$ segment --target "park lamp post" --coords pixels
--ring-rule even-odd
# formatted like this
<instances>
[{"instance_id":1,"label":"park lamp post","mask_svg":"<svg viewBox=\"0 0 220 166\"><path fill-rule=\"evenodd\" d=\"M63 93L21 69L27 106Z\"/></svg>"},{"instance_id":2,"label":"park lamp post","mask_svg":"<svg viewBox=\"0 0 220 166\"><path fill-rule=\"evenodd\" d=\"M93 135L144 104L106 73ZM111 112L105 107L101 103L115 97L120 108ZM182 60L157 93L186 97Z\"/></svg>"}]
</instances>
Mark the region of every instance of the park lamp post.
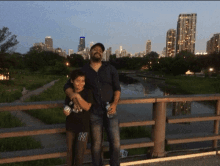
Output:
<instances>
[{"instance_id":1,"label":"park lamp post","mask_svg":"<svg viewBox=\"0 0 220 166\"><path fill-rule=\"evenodd\" d=\"M214 68L209 68L209 77L211 77L211 75L214 70Z\"/></svg>"}]
</instances>

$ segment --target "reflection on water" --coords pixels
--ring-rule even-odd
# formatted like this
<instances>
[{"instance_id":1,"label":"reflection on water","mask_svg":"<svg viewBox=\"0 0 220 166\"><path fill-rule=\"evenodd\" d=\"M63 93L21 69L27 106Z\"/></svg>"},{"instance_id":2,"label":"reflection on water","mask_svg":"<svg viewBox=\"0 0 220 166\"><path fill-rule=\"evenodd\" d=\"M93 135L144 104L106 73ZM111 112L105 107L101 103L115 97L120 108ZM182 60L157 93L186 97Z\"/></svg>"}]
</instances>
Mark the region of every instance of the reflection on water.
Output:
<instances>
[{"instance_id":1,"label":"reflection on water","mask_svg":"<svg viewBox=\"0 0 220 166\"><path fill-rule=\"evenodd\" d=\"M191 114L191 102L187 101L185 102L173 102L173 106L172 113L173 116L182 115L186 115Z\"/></svg>"},{"instance_id":2,"label":"reflection on water","mask_svg":"<svg viewBox=\"0 0 220 166\"><path fill-rule=\"evenodd\" d=\"M121 76L121 73L119 76L120 80L121 90L121 99L126 98L151 97L158 97L172 95L171 90L164 88L165 82L162 80L152 79L144 77L138 77L134 74L126 75ZM176 116L193 114L214 113L214 107L209 106L202 103L196 102L175 102L171 103L167 103L167 116ZM135 116L152 118L152 104L129 104L127 105L123 105L119 106L121 110L122 109L127 111L125 112L133 113Z\"/></svg>"},{"instance_id":3,"label":"reflection on water","mask_svg":"<svg viewBox=\"0 0 220 166\"><path fill-rule=\"evenodd\" d=\"M125 98L130 97L128 98L147 97L157 97L166 96L174 94L175 90L171 89L167 89L166 85L165 85L164 81L160 80L152 79L145 78L132 75L133 79L135 79L136 79L136 83L131 78L132 82L131 84L128 79L124 83L122 78L120 79L121 85L121 99ZM181 137L186 134L191 134L193 135L202 133L203 134L213 134L214 121L203 121L201 122L180 123L176 124L166 124L166 137L168 136ZM211 106L205 102L168 102L167 105L167 111L166 113L167 117L172 116L177 116L193 114L197 114L214 113L215 111L215 106ZM152 113L153 103L147 103L145 104L132 104L118 105L119 115L119 119L125 119L128 121L133 121L152 120ZM170 145L171 150L196 149L206 147L212 147L212 141L204 141L202 142L198 142L179 144Z\"/></svg>"}]
</instances>

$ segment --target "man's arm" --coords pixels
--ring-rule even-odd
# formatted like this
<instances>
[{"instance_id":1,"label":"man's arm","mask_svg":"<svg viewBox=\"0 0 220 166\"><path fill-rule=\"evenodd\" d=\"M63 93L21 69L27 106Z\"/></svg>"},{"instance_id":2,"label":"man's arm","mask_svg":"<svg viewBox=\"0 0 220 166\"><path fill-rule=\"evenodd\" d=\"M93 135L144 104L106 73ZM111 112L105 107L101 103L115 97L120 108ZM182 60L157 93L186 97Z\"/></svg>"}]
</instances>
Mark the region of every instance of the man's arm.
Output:
<instances>
[{"instance_id":1,"label":"man's arm","mask_svg":"<svg viewBox=\"0 0 220 166\"><path fill-rule=\"evenodd\" d=\"M77 110L80 110L81 109L79 104L77 100L77 94L79 93L75 93L72 88L68 87L70 88L68 88L65 90L65 94L69 97L72 102L73 100L74 106Z\"/></svg>"},{"instance_id":2,"label":"man's arm","mask_svg":"<svg viewBox=\"0 0 220 166\"><path fill-rule=\"evenodd\" d=\"M115 114L116 112L116 108L120 98L121 91L115 91L114 94L114 99L113 104L112 102L110 107L111 111L108 112L111 114Z\"/></svg>"},{"instance_id":3,"label":"man's arm","mask_svg":"<svg viewBox=\"0 0 220 166\"><path fill-rule=\"evenodd\" d=\"M78 94L77 93L76 98L78 102L80 107L85 110L88 111L90 108L92 104L90 103L89 103L82 98L80 94Z\"/></svg>"},{"instance_id":4,"label":"man's arm","mask_svg":"<svg viewBox=\"0 0 220 166\"><path fill-rule=\"evenodd\" d=\"M114 95L114 99L113 104L112 102L110 107L111 109L110 114L114 114L116 112L116 108L120 98L121 90L119 79L119 76L117 71L115 67L111 66L112 70L111 68L112 74L112 79L113 83L112 86L113 84Z\"/></svg>"}]
</instances>

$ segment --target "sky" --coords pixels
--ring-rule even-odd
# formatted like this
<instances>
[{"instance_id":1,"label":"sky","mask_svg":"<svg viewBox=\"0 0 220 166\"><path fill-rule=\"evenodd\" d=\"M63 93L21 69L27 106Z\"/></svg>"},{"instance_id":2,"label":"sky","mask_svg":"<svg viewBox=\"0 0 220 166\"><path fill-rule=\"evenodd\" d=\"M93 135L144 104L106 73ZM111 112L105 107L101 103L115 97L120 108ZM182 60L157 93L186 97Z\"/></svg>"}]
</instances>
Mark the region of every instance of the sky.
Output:
<instances>
[{"instance_id":1,"label":"sky","mask_svg":"<svg viewBox=\"0 0 220 166\"><path fill-rule=\"evenodd\" d=\"M206 42L216 33L220 33L220 1L133 1L12 1L1 1L0 6L0 30L4 27L8 27L10 32L16 35L19 43L16 47L16 52L27 53L34 43L42 42L45 43L45 36L51 36L53 40L53 47L56 48L60 47L64 50L72 49L77 52L80 36L85 36L86 46L89 46L90 42L100 42L104 44L106 48L112 47L113 52L121 46L129 52L133 54L137 52L145 51L147 40L151 40L152 50L160 54L166 45L166 34L169 29L176 29L179 14L197 13L196 35L195 52L206 52Z\"/></svg>"}]
</instances>

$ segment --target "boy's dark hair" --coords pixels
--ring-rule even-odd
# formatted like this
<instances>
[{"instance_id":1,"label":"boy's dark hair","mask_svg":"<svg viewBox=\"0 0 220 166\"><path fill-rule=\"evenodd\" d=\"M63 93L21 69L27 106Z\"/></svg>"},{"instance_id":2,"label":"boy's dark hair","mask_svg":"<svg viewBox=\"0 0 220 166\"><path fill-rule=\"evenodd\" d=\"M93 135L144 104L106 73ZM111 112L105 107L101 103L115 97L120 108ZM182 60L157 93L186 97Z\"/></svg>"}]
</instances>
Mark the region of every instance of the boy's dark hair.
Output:
<instances>
[{"instance_id":1,"label":"boy's dark hair","mask_svg":"<svg viewBox=\"0 0 220 166\"><path fill-rule=\"evenodd\" d=\"M75 69L77 70L73 70L70 75L70 78L73 82L77 77L81 76L84 76L85 78L85 73L80 70L81 69Z\"/></svg>"}]
</instances>

